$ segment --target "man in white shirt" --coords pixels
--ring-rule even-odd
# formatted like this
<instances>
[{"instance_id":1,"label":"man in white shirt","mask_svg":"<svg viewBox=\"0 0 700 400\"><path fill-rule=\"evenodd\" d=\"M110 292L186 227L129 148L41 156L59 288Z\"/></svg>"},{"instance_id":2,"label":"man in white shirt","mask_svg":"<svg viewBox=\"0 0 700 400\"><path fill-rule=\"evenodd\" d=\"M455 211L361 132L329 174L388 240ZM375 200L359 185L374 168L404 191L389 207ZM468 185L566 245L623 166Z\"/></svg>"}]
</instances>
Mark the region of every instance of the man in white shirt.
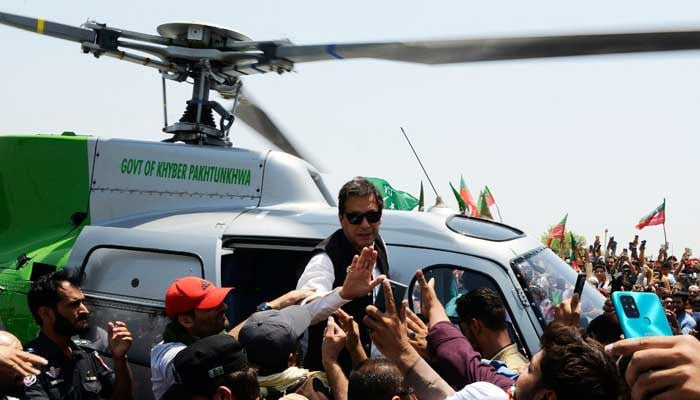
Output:
<instances>
[{"instance_id":1,"label":"man in white shirt","mask_svg":"<svg viewBox=\"0 0 700 400\"><path fill-rule=\"evenodd\" d=\"M389 266L385 246L379 235L383 205L383 198L375 186L364 177L355 177L341 188L338 198L338 215L341 228L323 241L315 248L313 254L297 284L297 289L315 289L317 294L326 293L343 284L354 260L362 255L363 251L372 252L373 261L370 270L374 278L372 287L376 286L384 275L389 275ZM365 352L370 353L370 339L362 321L365 314L365 307L373 303L373 294L369 291L367 294L356 298L342 307L360 326L360 335ZM309 328L308 349L304 364L309 368L321 370L321 344L325 325L324 321ZM350 369L350 358L346 351L339 356L339 363L348 374Z\"/></svg>"}]
</instances>

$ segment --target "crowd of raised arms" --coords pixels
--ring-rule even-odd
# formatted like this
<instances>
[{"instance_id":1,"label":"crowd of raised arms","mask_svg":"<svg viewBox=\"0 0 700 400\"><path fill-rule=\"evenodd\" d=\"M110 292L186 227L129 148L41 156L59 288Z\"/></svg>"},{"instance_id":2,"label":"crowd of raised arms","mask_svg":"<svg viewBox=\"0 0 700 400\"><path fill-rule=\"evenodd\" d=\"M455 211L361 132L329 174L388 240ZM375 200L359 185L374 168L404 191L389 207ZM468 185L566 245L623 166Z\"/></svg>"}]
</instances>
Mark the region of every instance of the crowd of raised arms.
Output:
<instances>
[{"instance_id":1,"label":"crowd of raised arms","mask_svg":"<svg viewBox=\"0 0 700 400\"><path fill-rule=\"evenodd\" d=\"M678 259L662 249L656 258L647 259L645 242L636 239L619 255L613 245L603 251L598 239L590 249L581 248L571 266L588 275L587 283L608 297L615 291L652 291L663 301L674 335L623 339L619 319L610 301L606 301L603 313L589 321L581 317L580 297L569 286L538 272L528 275L533 291L562 291L535 305L542 315L549 315L536 354L528 354L510 339L507 309L498 293L487 287L471 289L453 301L459 321L451 320L436 294L434 281L417 271L419 315L408 308L406 302L396 305L389 282L391 258L379 233L384 202L374 185L359 176L342 186L338 198L340 228L315 248L294 290L262 304L245 320L231 327L227 318L227 297L233 288L221 288L199 277L184 277L173 281L165 295L165 313L169 321L151 352L151 389L155 399L308 399L312 400L573 399L700 399L700 344L697 325L700 316L699 263L688 250ZM11 332L0 331L0 399L137 399L135 387L145 382L134 382L127 356L135 339L125 321L112 321L102 328L106 337L105 359L89 341L75 339L92 328L79 277L69 268L36 279L28 294L29 308L40 330L37 337L23 346ZM382 311L374 304L381 291L386 302Z\"/></svg>"}]
</instances>

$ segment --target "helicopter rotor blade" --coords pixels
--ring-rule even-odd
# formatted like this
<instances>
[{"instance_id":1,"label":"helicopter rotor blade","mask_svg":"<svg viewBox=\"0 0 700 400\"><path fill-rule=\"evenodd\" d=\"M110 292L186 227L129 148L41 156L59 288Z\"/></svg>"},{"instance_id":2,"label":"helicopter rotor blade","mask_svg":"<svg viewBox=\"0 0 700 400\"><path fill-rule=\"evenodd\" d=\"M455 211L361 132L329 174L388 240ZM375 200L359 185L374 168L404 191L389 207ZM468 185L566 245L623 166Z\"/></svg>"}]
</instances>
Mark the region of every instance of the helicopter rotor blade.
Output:
<instances>
[{"instance_id":1,"label":"helicopter rotor blade","mask_svg":"<svg viewBox=\"0 0 700 400\"><path fill-rule=\"evenodd\" d=\"M319 45L291 45L281 44L276 50L275 56L296 63L338 59L369 58L428 64L442 64L487 61L558 57L603 54L632 53L684 50L700 49L700 31L673 31L667 32L604 34L478 39L446 40L436 40L405 42L331 44Z\"/></svg>"},{"instance_id":2,"label":"helicopter rotor blade","mask_svg":"<svg viewBox=\"0 0 700 400\"><path fill-rule=\"evenodd\" d=\"M235 116L259 134L281 150L288 153L305 160L318 168L318 164L315 163L296 146L292 144L288 137L260 106L255 102L251 98L244 90L239 96L239 102L235 111Z\"/></svg>"},{"instance_id":3,"label":"helicopter rotor blade","mask_svg":"<svg viewBox=\"0 0 700 400\"><path fill-rule=\"evenodd\" d=\"M29 31L57 38L81 43L86 42L95 43L97 35L94 30L81 28L59 23L48 21L42 19L26 17L2 12L0 12L0 24L2 24Z\"/></svg>"}]
</instances>

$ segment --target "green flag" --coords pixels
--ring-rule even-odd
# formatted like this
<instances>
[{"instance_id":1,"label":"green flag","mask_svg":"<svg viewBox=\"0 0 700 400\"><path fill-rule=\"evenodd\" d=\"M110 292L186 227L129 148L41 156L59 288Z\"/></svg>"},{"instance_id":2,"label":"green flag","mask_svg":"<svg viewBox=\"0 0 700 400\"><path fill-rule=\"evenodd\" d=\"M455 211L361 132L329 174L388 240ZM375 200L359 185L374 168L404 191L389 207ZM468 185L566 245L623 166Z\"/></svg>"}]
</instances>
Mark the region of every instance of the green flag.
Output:
<instances>
[{"instance_id":1,"label":"green flag","mask_svg":"<svg viewBox=\"0 0 700 400\"><path fill-rule=\"evenodd\" d=\"M408 193L394 189L386 180L379 178L375 178L369 177L368 180L377 187L377 188L382 195L384 202L384 208L392 210L411 210L417 206L420 201Z\"/></svg>"},{"instance_id":2,"label":"green flag","mask_svg":"<svg viewBox=\"0 0 700 400\"><path fill-rule=\"evenodd\" d=\"M420 186L419 202L418 207L418 211L420 212L424 211L425 204L424 193L423 185L422 180Z\"/></svg>"},{"instance_id":3,"label":"green flag","mask_svg":"<svg viewBox=\"0 0 700 400\"><path fill-rule=\"evenodd\" d=\"M465 213L467 207L465 202L461 195L460 194L454 187L450 181L450 186L455 197L456 197L459 207L460 212L463 214Z\"/></svg>"}]
</instances>

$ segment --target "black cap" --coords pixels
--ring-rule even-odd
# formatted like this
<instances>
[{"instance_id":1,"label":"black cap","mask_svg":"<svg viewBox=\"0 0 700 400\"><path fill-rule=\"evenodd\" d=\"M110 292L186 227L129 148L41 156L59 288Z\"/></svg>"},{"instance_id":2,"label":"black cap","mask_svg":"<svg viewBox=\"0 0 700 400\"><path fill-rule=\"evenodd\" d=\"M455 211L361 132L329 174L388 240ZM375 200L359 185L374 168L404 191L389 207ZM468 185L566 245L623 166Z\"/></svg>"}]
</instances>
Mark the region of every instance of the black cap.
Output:
<instances>
[{"instance_id":1,"label":"black cap","mask_svg":"<svg viewBox=\"0 0 700 400\"><path fill-rule=\"evenodd\" d=\"M250 363L258 367L260 376L281 372L288 367L288 356L296 350L298 340L308 328L311 321L311 313L303 306L290 306L280 310L271 310L254 313L239 332L239 339L246 349Z\"/></svg>"},{"instance_id":2,"label":"black cap","mask_svg":"<svg viewBox=\"0 0 700 400\"><path fill-rule=\"evenodd\" d=\"M235 338L227 334L217 334L199 340L178 353L173 362L174 366L176 379L185 388L196 393L200 392L210 380L247 368L248 362L245 349Z\"/></svg>"}]
</instances>

